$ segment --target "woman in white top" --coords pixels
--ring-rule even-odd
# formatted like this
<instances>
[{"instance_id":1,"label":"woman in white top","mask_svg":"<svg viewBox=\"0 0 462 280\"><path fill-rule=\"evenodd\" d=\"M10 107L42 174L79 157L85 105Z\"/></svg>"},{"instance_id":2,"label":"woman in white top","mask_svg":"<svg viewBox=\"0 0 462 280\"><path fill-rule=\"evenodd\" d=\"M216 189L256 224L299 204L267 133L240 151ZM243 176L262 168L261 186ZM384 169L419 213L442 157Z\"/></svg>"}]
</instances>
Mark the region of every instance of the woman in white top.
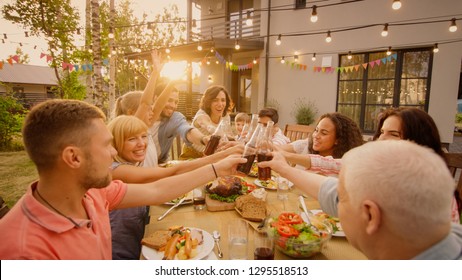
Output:
<instances>
[{"instance_id":1,"label":"woman in white top","mask_svg":"<svg viewBox=\"0 0 462 280\"><path fill-rule=\"evenodd\" d=\"M223 117L229 117L228 114L232 107L232 101L226 89L222 86L215 85L208 88L201 99L198 112L197 112L192 121L192 125L201 131L201 133L207 136L211 136ZM205 142L200 145L194 144L191 147L184 145L180 159L185 159L202 157L205 146Z\"/></svg>"},{"instance_id":2,"label":"woman in white top","mask_svg":"<svg viewBox=\"0 0 462 280\"><path fill-rule=\"evenodd\" d=\"M292 163L297 164L308 170L328 176L337 176L341 165L341 157L349 150L363 144L362 134L356 123L348 117L340 113L328 113L321 116L318 121L315 131L306 139L298 140L286 145L280 146L275 146L275 148L282 152L286 159Z\"/></svg>"}]
</instances>

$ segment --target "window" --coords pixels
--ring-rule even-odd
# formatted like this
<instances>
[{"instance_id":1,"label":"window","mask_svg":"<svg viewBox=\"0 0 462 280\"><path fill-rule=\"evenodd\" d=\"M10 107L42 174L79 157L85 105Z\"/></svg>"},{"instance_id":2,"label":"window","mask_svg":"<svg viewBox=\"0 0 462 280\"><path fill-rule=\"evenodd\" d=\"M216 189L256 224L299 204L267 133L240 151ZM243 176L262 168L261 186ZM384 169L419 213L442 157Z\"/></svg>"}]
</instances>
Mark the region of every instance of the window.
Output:
<instances>
[{"instance_id":1,"label":"window","mask_svg":"<svg viewBox=\"0 0 462 280\"><path fill-rule=\"evenodd\" d=\"M339 75L337 103L337 111L349 116L358 123L364 132L374 132L376 128L377 118L380 112L389 107L417 107L427 111L429 95L433 54L431 47L422 49L415 49L397 50L389 56L384 52L375 52L355 54L349 60L346 55L339 55L340 67L361 66L351 71L342 71ZM371 63L380 60L380 65L371 66ZM365 71L363 65L368 64ZM382 64L383 58L388 59Z\"/></svg>"},{"instance_id":2,"label":"window","mask_svg":"<svg viewBox=\"0 0 462 280\"><path fill-rule=\"evenodd\" d=\"M295 0L295 9L304 9L306 6L306 0Z\"/></svg>"}]
</instances>

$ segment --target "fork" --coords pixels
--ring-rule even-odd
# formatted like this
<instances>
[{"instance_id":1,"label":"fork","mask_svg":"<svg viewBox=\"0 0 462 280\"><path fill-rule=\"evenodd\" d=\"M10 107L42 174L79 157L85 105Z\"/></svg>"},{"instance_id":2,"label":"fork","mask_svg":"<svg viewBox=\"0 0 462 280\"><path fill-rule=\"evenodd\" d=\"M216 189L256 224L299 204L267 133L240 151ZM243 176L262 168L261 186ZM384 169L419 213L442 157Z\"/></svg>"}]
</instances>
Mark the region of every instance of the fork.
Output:
<instances>
[{"instance_id":1,"label":"fork","mask_svg":"<svg viewBox=\"0 0 462 280\"><path fill-rule=\"evenodd\" d=\"M301 205L303 210L306 217L305 218L307 219L304 219L306 223L310 226L315 233L319 233L319 231L317 227L312 224L310 218L309 219L309 214L313 215L313 213L307 209L303 196L299 196L299 201ZM302 216L303 218L303 215Z\"/></svg>"},{"instance_id":2,"label":"fork","mask_svg":"<svg viewBox=\"0 0 462 280\"><path fill-rule=\"evenodd\" d=\"M174 209L183 203L183 202L186 198L186 196L185 196L170 208L162 215L156 220L160 221L161 220Z\"/></svg>"}]
</instances>

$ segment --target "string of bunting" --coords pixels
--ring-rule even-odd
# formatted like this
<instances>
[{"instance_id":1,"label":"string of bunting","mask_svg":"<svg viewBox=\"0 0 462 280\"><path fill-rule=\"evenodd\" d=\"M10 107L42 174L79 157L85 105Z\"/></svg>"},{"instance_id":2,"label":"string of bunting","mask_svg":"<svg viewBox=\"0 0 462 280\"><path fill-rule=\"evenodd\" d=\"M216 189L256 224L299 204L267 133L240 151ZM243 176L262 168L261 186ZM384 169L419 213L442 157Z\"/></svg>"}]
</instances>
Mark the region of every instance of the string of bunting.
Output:
<instances>
[{"instance_id":1,"label":"string of bunting","mask_svg":"<svg viewBox=\"0 0 462 280\"><path fill-rule=\"evenodd\" d=\"M63 70L76 71L82 70L83 71L92 71L93 69L93 64L89 63L85 64L74 64L66 62L62 62L61 66ZM12 66L13 66L13 61L17 63L19 62L19 57L18 55L14 55L5 60ZM42 52L40 55L40 59L41 59L45 58L47 63L53 60L52 56L44 53ZM108 60L107 58L103 60L103 65L107 66L108 64L109 66L109 58ZM2 70L5 62L4 61L0 61L0 70Z\"/></svg>"},{"instance_id":2,"label":"string of bunting","mask_svg":"<svg viewBox=\"0 0 462 280\"><path fill-rule=\"evenodd\" d=\"M225 64L226 68L227 69L231 71L240 71L250 69L252 69L253 65L254 65L253 62L251 62L247 64L237 65L233 64L230 62L226 61L226 59L217 51L215 51L215 56L219 63L224 64Z\"/></svg>"},{"instance_id":3,"label":"string of bunting","mask_svg":"<svg viewBox=\"0 0 462 280\"><path fill-rule=\"evenodd\" d=\"M385 64L392 61L392 59L397 60L397 54L393 54L383 58L371 61L367 63L358 64L350 66L342 67L325 67L313 66L313 72L323 73L346 72L344 73L355 71L359 71L360 68L367 69L368 66L372 68L376 66L380 66L381 64ZM309 67L306 65L293 62L286 61L284 64L294 69L306 71Z\"/></svg>"}]
</instances>

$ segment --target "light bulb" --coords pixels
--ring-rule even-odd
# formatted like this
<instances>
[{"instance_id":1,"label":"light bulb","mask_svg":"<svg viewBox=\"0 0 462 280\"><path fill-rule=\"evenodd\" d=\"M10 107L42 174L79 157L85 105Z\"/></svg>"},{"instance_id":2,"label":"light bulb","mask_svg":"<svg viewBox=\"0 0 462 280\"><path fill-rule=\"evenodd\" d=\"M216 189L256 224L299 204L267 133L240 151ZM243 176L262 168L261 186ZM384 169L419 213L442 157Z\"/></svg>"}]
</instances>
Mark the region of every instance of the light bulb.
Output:
<instances>
[{"instance_id":1,"label":"light bulb","mask_svg":"<svg viewBox=\"0 0 462 280\"><path fill-rule=\"evenodd\" d=\"M329 43L332 41L331 32L332 31L328 31L327 34L326 38L325 39L326 42Z\"/></svg>"},{"instance_id":2,"label":"light bulb","mask_svg":"<svg viewBox=\"0 0 462 280\"><path fill-rule=\"evenodd\" d=\"M391 52L391 47L389 47L386 53L387 55L391 55L392 51Z\"/></svg>"},{"instance_id":3,"label":"light bulb","mask_svg":"<svg viewBox=\"0 0 462 280\"><path fill-rule=\"evenodd\" d=\"M203 48L201 44L199 43L197 47L198 52L199 51L202 51Z\"/></svg>"},{"instance_id":4,"label":"light bulb","mask_svg":"<svg viewBox=\"0 0 462 280\"><path fill-rule=\"evenodd\" d=\"M252 26L253 24L253 19L251 17L251 12L249 11L247 11L247 18L245 22L247 26Z\"/></svg>"},{"instance_id":5,"label":"light bulb","mask_svg":"<svg viewBox=\"0 0 462 280\"><path fill-rule=\"evenodd\" d=\"M255 57L253 60L253 64L257 64L257 61Z\"/></svg>"},{"instance_id":6,"label":"light bulb","mask_svg":"<svg viewBox=\"0 0 462 280\"><path fill-rule=\"evenodd\" d=\"M400 0L393 0L392 7L394 10L397 10L401 8L401 4Z\"/></svg>"},{"instance_id":7,"label":"light bulb","mask_svg":"<svg viewBox=\"0 0 462 280\"><path fill-rule=\"evenodd\" d=\"M433 50L434 53L438 53L439 51L438 45L439 44L435 43Z\"/></svg>"},{"instance_id":8,"label":"light bulb","mask_svg":"<svg viewBox=\"0 0 462 280\"><path fill-rule=\"evenodd\" d=\"M298 55L295 55L294 57L294 61L297 62L298 62Z\"/></svg>"},{"instance_id":9,"label":"light bulb","mask_svg":"<svg viewBox=\"0 0 462 280\"><path fill-rule=\"evenodd\" d=\"M168 48L166 48L165 51L167 54L170 54L171 50Z\"/></svg>"},{"instance_id":10,"label":"light bulb","mask_svg":"<svg viewBox=\"0 0 462 280\"><path fill-rule=\"evenodd\" d=\"M235 42L235 49L238 50L240 49L239 41L237 39Z\"/></svg>"},{"instance_id":11,"label":"light bulb","mask_svg":"<svg viewBox=\"0 0 462 280\"><path fill-rule=\"evenodd\" d=\"M314 23L318 21L317 10L317 6L315 5L313 5L312 9L311 18L310 16L310 21Z\"/></svg>"},{"instance_id":12,"label":"light bulb","mask_svg":"<svg viewBox=\"0 0 462 280\"><path fill-rule=\"evenodd\" d=\"M313 60L311 61L316 61L316 53L313 53L313 55L311 59Z\"/></svg>"},{"instance_id":13,"label":"light bulb","mask_svg":"<svg viewBox=\"0 0 462 280\"><path fill-rule=\"evenodd\" d=\"M281 45L282 41L281 40L281 36L283 35L279 34L277 39L275 43L277 44L275 45L279 45L277 46Z\"/></svg>"},{"instance_id":14,"label":"light bulb","mask_svg":"<svg viewBox=\"0 0 462 280\"><path fill-rule=\"evenodd\" d=\"M283 56L280 61L281 64L284 64L285 62L284 56Z\"/></svg>"},{"instance_id":15,"label":"light bulb","mask_svg":"<svg viewBox=\"0 0 462 280\"><path fill-rule=\"evenodd\" d=\"M113 33L109 33L108 36L111 40L112 39L114 38L114 34Z\"/></svg>"},{"instance_id":16,"label":"light bulb","mask_svg":"<svg viewBox=\"0 0 462 280\"><path fill-rule=\"evenodd\" d=\"M449 28L449 31L452 32L456 32L457 30L456 19L454 18L451 19L451 24Z\"/></svg>"},{"instance_id":17,"label":"light bulb","mask_svg":"<svg viewBox=\"0 0 462 280\"><path fill-rule=\"evenodd\" d=\"M352 59L352 55L351 51L349 51L347 57L350 61Z\"/></svg>"},{"instance_id":18,"label":"light bulb","mask_svg":"<svg viewBox=\"0 0 462 280\"><path fill-rule=\"evenodd\" d=\"M388 34L388 24L385 24L382 33L381 31L381 36L384 37L386 37Z\"/></svg>"}]
</instances>

